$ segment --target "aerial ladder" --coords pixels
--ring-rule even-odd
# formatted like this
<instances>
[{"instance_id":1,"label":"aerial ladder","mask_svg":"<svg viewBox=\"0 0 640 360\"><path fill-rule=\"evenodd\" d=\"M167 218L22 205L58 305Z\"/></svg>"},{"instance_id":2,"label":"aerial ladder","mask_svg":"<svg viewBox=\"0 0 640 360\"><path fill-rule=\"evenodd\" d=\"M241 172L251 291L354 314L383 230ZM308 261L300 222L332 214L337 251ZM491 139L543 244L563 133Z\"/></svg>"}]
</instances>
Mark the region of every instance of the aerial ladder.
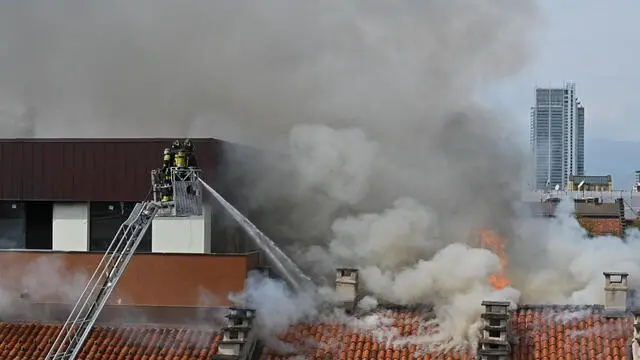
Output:
<instances>
[{"instance_id":1,"label":"aerial ladder","mask_svg":"<svg viewBox=\"0 0 640 360\"><path fill-rule=\"evenodd\" d=\"M169 169L171 173L172 201L161 201L161 192L166 185L161 179L162 169L152 170L152 182L153 200L137 203L129 216L120 227L107 250L96 268L53 343L46 357L47 360L74 360L92 331L93 327L113 290L125 270L151 223L156 216L181 216L202 215L202 189L199 179L200 169L191 167L173 167Z\"/></svg>"}]
</instances>

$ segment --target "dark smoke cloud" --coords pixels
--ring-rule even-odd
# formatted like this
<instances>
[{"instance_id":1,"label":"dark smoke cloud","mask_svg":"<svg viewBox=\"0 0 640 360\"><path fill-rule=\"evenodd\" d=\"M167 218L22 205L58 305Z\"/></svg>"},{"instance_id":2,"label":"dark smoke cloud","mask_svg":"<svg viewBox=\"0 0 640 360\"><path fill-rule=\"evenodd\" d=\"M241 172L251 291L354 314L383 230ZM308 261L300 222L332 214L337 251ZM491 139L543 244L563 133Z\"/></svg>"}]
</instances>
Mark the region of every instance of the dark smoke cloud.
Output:
<instances>
[{"instance_id":1,"label":"dark smoke cloud","mask_svg":"<svg viewBox=\"0 0 640 360\"><path fill-rule=\"evenodd\" d=\"M530 59L530 36L537 17L534 0L337 1L239 0L229 2L152 0L96 2L7 0L0 3L0 114L5 136L212 136L281 151L279 155L246 156L241 152L229 152L233 164L244 185L238 189L241 208L252 211L261 227L296 254L296 258L318 277L328 278L334 265L362 267L363 281L374 296L405 304L420 298L434 302L449 335L465 340L471 332L468 325L476 321L480 302L492 294L486 275L496 270L499 261L490 252L466 247L473 227L490 227L514 238L512 201L519 188L523 159L519 146L510 143L511 123L477 103L476 96L487 85L516 73ZM473 271L460 271L445 281L436 274L456 256L466 256ZM412 289L419 278L429 279L430 288Z\"/></svg>"},{"instance_id":2,"label":"dark smoke cloud","mask_svg":"<svg viewBox=\"0 0 640 360\"><path fill-rule=\"evenodd\" d=\"M268 3L246 0L222 3L197 0L182 2L140 0L133 2L119 0L101 3L80 3L72 0L28 1L7 0L0 3L0 90L4 105L19 116L30 106L38 110L34 128L35 136L173 136L203 130L246 141L271 135L286 135L293 124L302 122L363 123L391 138L403 137L408 129L426 131L434 128L425 117L436 118L467 101L475 87L518 70L528 55L526 32L536 12L532 1L407 1L297 2L277 0Z\"/></svg>"}]
</instances>

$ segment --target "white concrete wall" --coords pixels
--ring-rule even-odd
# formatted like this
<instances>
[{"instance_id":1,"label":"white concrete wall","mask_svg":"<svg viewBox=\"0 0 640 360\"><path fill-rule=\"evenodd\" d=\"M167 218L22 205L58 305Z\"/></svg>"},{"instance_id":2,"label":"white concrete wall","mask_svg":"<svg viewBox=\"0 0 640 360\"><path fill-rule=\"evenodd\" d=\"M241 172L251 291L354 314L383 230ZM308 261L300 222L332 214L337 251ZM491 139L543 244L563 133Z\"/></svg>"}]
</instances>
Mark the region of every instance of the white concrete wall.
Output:
<instances>
[{"instance_id":1,"label":"white concrete wall","mask_svg":"<svg viewBox=\"0 0 640 360\"><path fill-rule=\"evenodd\" d=\"M83 203L53 203L53 250L68 251L89 251L89 202Z\"/></svg>"},{"instance_id":2,"label":"white concrete wall","mask_svg":"<svg viewBox=\"0 0 640 360\"><path fill-rule=\"evenodd\" d=\"M152 227L152 252L165 253L211 253L211 208L206 205L202 216L180 217L157 217L153 220Z\"/></svg>"}]
</instances>

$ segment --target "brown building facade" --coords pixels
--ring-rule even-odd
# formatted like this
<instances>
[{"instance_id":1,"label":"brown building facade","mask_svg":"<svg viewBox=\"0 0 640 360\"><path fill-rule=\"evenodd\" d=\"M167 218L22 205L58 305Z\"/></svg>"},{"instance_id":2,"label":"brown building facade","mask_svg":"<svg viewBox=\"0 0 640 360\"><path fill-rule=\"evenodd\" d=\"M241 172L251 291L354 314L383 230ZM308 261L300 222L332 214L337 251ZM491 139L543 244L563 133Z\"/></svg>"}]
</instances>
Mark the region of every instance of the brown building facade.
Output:
<instances>
[{"instance_id":1,"label":"brown building facade","mask_svg":"<svg viewBox=\"0 0 640 360\"><path fill-rule=\"evenodd\" d=\"M0 162L4 168L0 175L0 200L42 201L140 201L145 199L150 191L150 171L162 165L162 150L170 146L173 139L5 139L0 142ZM203 171L203 177L208 181L214 180L216 164L220 161L222 141L214 139L193 139L197 160Z\"/></svg>"},{"instance_id":2,"label":"brown building facade","mask_svg":"<svg viewBox=\"0 0 640 360\"><path fill-rule=\"evenodd\" d=\"M226 254L222 255L204 254L138 254L134 256L110 298L108 303L122 305L163 306L223 306L231 304L227 296L231 293L241 292L248 272L259 267L259 253L249 254ZM76 301L101 258L103 254L72 252L67 253L47 251L0 251L0 290L3 294L3 299L15 302L72 304Z\"/></svg>"}]
</instances>

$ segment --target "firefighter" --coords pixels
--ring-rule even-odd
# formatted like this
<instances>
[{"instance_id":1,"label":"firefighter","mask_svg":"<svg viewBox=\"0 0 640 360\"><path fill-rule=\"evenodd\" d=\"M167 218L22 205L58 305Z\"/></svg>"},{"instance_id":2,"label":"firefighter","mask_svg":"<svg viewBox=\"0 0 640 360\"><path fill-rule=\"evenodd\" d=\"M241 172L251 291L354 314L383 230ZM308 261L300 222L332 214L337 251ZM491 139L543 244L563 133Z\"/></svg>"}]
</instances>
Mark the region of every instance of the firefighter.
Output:
<instances>
[{"instance_id":1,"label":"firefighter","mask_svg":"<svg viewBox=\"0 0 640 360\"><path fill-rule=\"evenodd\" d=\"M170 169L170 166L171 168L173 162L172 160L173 157L170 149L169 148L165 148L163 152L163 171Z\"/></svg>"},{"instance_id":2,"label":"firefighter","mask_svg":"<svg viewBox=\"0 0 640 360\"><path fill-rule=\"evenodd\" d=\"M177 168L183 168L187 166L186 161L187 160L186 156L186 152L184 148L179 148L181 149L178 149L174 156L174 166Z\"/></svg>"},{"instance_id":3,"label":"firefighter","mask_svg":"<svg viewBox=\"0 0 640 360\"><path fill-rule=\"evenodd\" d=\"M167 202L172 200L172 196L173 190L171 180L171 168L173 161L173 155L169 148L165 148L163 152L163 166L161 172L162 179L163 183L161 193L162 191L162 202Z\"/></svg>"},{"instance_id":4,"label":"firefighter","mask_svg":"<svg viewBox=\"0 0 640 360\"><path fill-rule=\"evenodd\" d=\"M179 149L181 149L183 146L180 140L175 140L172 144L170 149L173 154L177 153Z\"/></svg>"},{"instance_id":5,"label":"firefighter","mask_svg":"<svg viewBox=\"0 0 640 360\"><path fill-rule=\"evenodd\" d=\"M194 155L194 146L191 140L190 139L186 139L183 144L186 154L186 163L188 167L196 167L198 166Z\"/></svg>"}]
</instances>

